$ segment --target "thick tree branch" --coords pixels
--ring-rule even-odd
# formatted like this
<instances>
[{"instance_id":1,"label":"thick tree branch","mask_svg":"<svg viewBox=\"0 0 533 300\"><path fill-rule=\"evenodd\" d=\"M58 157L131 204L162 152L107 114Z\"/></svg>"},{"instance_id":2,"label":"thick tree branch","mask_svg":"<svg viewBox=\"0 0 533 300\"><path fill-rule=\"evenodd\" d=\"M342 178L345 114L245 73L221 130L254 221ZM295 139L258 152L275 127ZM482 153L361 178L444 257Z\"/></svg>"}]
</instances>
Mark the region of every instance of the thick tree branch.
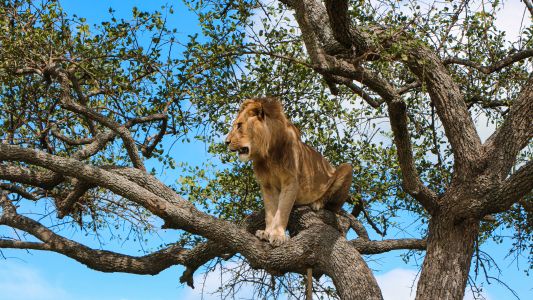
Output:
<instances>
[{"instance_id":1,"label":"thick tree branch","mask_svg":"<svg viewBox=\"0 0 533 300\"><path fill-rule=\"evenodd\" d=\"M29 185L42 188L47 190L51 189L55 186L60 183L61 177L56 176L53 172L44 171L40 171L10 164L0 163L0 179L13 182Z\"/></svg>"},{"instance_id":2,"label":"thick tree branch","mask_svg":"<svg viewBox=\"0 0 533 300\"><path fill-rule=\"evenodd\" d=\"M394 141L397 148L398 160L401 168L403 185L404 189L408 193L421 203L424 208L431 214L435 213L438 207L437 200L437 195L431 190L423 184L419 177L413 157L410 135L409 134L407 124L407 109L405 103L400 101L388 102L388 111L391 124L391 128L394 134Z\"/></svg>"},{"instance_id":3,"label":"thick tree branch","mask_svg":"<svg viewBox=\"0 0 533 300\"><path fill-rule=\"evenodd\" d=\"M228 249L224 246L211 241L200 244L191 249L191 259L187 263L186 268L182 275L179 279L180 283L185 283L192 288L194 288L194 272L203 265L213 259L217 257L224 256L228 258L234 255L236 252L226 252Z\"/></svg>"},{"instance_id":4,"label":"thick tree branch","mask_svg":"<svg viewBox=\"0 0 533 300\"><path fill-rule=\"evenodd\" d=\"M24 249L37 250L51 250L51 248L48 244L36 242L30 242L14 240L0 239L0 248Z\"/></svg>"},{"instance_id":5,"label":"thick tree branch","mask_svg":"<svg viewBox=\"0 0 533 300\"><path fill-rule=\"evenodd\" d=\"M145 256L136 257L103 250L95 250L56 234L38 222L24 216L16 214L8 214L0 217L0 224L9 226L29 233L41 240L43 243L4 240L0 240L0 248L12 248L27 249L46 250L59 253L78 261L92 269L104 272L124 272L136 274L148 274L155 275L171 266L179 264L186 265L191 258L190 252L177 245L173 245Z\"/></svg>"},{"instance_id":6,"label":"thick tree branch","mask_svg":"<svg viewBox=\"0 0 533 300\"><path fill-rule=\"evenodd\" d=\"M481 204L480 206L474 208L474 212L480 217L482 217L489 214L501 212L508 210L512 205L524 199L524 197L531 193L533 189L533 160L530 160L516 172L503 182L497 190L490 193ZM531 198L527 204L523 206L531 205Z\"/></svg>"},{"instance_id":7,"label":"thick tree branch","mask_svg":"<svg viewBox=\"0 0 533 300\"><path fill-rule=\"evenodd\" d=\"M373 241L369 241L360 239L356 239L349 242L362 254L376 254L388 252L394 250L403 250L407 249L414 250L425 250L428 242L424 239L397 239L391 240Z\"/></svg>"},{"instance_id":8,"label":"thick tree branch","mask_svg":"<svg viewBox=\"0 0 533 300\"><path fill-rule=\"evenodd\" d=\"M350 28L350 20L348 16L348 1L344 0L326 0L325 5L329 19L329 23L331 26L335 39L341 43L345 47L349 49L352 47L352 34Z\"/></svg>"},{"instance_id":9,"label":"thick tree branch","mask_svg":"<svg viewBox=\"0 0 533 300\"><path fill-rule=\"evenodd\" d=\"M506 177L512 167L515 163L518 152L530 142L533 137L533 76L530 76L527 82L523 85L523 89L515 100L511 103L511 107L507 117L502 124L496 131L486 142L484 146L486 153L488 153L487 162L490 162L491 173L496 174L500 180Z\"/></svg>"},{"instance_id":10,"label":"thick tree branch","mask_svg":"<svg viewBox=\"0 0 533 300\"><path fill-rule=\"evenodd\" d=\"M367 53L369 53L373 47L371 45L371 38L353 26L352 26L348 12L348 8L349 2L346 0L325 0L325 6L330 24L335 39L348 49L352 50L355 56L363 56ZM326 51L330 54L335 54L330 52Z\"/></svg>"},{"instance_id":11,"label":"thick tree branch","mask_svg":"<svg viewBox=\"0 0 533 300\"><path fill-rule=\"evenodd\" d=\"M476 69L481 72L485 74L489 74L500 71L500 70L517 62L533 56L533 49L526 49L509 55L502 59L488 66L484 66L466 59L457 58L457 57L448 58L443 61L444 64L457 64L467 66Z\"/></svg>"},{"instance_id":12,"label":"thick tree branch","mask_svg":"<svg viewBox=\"0 0 533 300\"><path fill-rule=\"evenodd\" d=\"M332 29L329 25L328 16L325 7L321 2L314 0L281 0L281 2L287 5L295 10L297 18L305 41L305 36L314 36L318 45L328 53L338 53L346 50L347 49L336 40ZM301 21L307 25L302 28L302 25ZM307 34L303 34L304 30L306 30ZM308 46L306 41L306 47Z\"/></svg>"},{"instance_id":13,"label":"thick tree branch","mask_svg":"<svg viewBox=\"0 0 533 300\"><path fill-rule=\"evenodd\" d=\"M438 115L443 125L447 137L451 145L454 156L454 177L463 180L467 180L469 175L479 167L478 160L482 151L481 142L476 130L474 124L464 100L464 96L461 92L457 84L435 54L430 50L423 46L413 47L409 50L410 56L407 64L410 69L420 80L425 85L434 104Z\"/></svg>"},{"instance_id":14,"label":"thick tree branch","mask_svg":"<svg viewBox=\"0 0 533 300\"><path fill-rule=\"evenodd\" d=\"M91 184L109 189L116 194L142 205L150 211L164 220L167 227L181 229L199 235L227 246L229 250L243 254L253 266L284 272L289 272L301 267L301 263L311 253L305 254L308 240L316 237L308 236L302 236L306 241L295 239L295 243L290 243L274 249L267 243L261 241L236 224L218 219L199 211L190 203L176 196L180 200L169 201L162 198L122 176L113 172L85 164L77 160L55 156L39 151L1 144L0 149L0 161L11 160L22 161L26 163L41 166L63 175L73 177ZM146 174L144 178L154 178Z\"/></svg>"}]
</instances>

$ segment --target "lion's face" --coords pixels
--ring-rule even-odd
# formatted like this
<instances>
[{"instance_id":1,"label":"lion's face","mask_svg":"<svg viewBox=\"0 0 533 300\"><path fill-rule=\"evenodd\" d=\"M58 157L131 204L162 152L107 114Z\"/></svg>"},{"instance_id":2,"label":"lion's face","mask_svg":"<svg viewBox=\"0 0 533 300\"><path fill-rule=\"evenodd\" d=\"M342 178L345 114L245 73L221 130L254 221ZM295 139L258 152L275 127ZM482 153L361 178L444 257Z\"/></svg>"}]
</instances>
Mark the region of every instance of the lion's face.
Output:
<instances>
[{"instance_id":1,"label":"lion's face","mask_svg":"<svg viewBox=\"0 0 533 300\"><path fill-rule=\"evenodd\" d=\"M252 160L261 156L262 153L266 152L264 140L267 136L266 127L264 123L264 113L263 115L261 104L253 101L246 101L242 106L240 111L236 119L232 124L232 128L225 141L228 146L228 149L233 152L238 152L239 158L242 161Z\"/></svg>"}]
</instances>

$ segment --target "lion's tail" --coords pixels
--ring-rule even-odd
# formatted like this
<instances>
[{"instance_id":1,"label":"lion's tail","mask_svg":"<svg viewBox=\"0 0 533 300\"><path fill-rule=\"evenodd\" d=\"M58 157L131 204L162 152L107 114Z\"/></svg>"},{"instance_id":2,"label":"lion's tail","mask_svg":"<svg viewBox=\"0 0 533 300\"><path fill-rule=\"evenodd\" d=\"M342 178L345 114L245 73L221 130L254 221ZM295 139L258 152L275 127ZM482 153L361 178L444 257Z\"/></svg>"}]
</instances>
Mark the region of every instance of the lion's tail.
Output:
<instances>
[{"instance_id":1,"label":"lion's tail","mask_svg":"<svg viewBox=\"0 0 533 300\"><path fill-rule=\"evenodd\" d=\"M349 197L349 190L351 186L352 182L352 172L353 170L351 165L347 163L343 163L337 167L333 176L331 185L325 194L326 201L325 208L334 212L336 212L340 210L342 206Z\"/></svg>"}]
</instances>

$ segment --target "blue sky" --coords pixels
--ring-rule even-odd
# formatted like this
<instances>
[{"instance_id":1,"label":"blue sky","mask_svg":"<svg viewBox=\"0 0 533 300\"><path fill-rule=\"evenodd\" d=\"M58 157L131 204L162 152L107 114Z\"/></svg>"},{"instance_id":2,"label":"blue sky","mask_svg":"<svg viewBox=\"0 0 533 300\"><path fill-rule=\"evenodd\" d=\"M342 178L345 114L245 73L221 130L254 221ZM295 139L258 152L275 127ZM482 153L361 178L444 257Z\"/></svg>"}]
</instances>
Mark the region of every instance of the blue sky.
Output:
<instances>
[{"instance_id":1,"label":"blue sky","mask_svg":"<svg viewBox=\"0 0 533 300\"><path fill-rule=\"evenodd\" d=\"M8 260L0 260L0 300L39 300L52 299L56 300L87 299L116 300L200 299L199 287L194 291L178 282L183 271L183 267L172 267L155 276L145 276L117 273L103 273L91 270L79 263L63 256L53 253L34 251L28 252L21 250L1 250ZM413 299L410 289L418 271L414 266L403 264L398 251L369 258L369 266L375 270L379 282L382 287L385 299ZM108 18L108 7L115 8L117 17L130 18L132 6L151 11L158 9L169 1L71 1L61 2L66 12L87 18L88 23L97 23ZM507 240L502 246L489 242L484 246L484 250L493 256L502 269L501 279L517 292L522 299L533 299L533 286L531 278L525 276L522 270L517 270L517 262L505 256L511 243ZM168 17L169 24L178 29L179 38L183 38L198 31L198 22L195 15L189 11L180 1L173 1L175 14ZM193 143L188 145L176 144L172 150L180 153L180 158L194 165L210 159L206 149L202 144ZM485 287L487 299L513 299L512 294L499 284L494 283ZM111 242L106 245L106 249L132 254L140 254L131 249L139 249L133 241L122 244ZM148 244L157 245L165 241L172 241L173 232L161 231L162 239L155 237ZM220 278L217 272L206 278L207 290L215 290ZM507 5L506 14L521 13L519 0L511 0ZM175 181L178 175L175 171L164 171L158 175L165 182ZM99 244L90 237L80 238L95 248ZM197 287L201 281L201 275L199 271L196 279ZM528 263L523 257L518 263L524 266ZM245 290L241 296L246 297L250 292ZM0 233L4 233L6 229L1 227ZM503 16L504 22L511 19ZM398 232L398 237L404 237Z\"/></svg>"}]
</instances>

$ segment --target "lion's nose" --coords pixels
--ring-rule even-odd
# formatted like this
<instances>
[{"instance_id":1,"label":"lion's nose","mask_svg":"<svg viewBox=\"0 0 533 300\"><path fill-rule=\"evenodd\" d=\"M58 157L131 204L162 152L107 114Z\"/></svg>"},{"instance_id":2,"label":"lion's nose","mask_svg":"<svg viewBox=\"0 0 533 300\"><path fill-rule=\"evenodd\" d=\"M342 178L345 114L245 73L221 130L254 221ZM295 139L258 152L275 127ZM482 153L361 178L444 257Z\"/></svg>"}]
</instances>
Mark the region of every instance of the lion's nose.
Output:
<instances>
[{"instance_id":1,"label":"lion's nose","mask_svg":"<svg viewBox=\"0 0 533 300\"><path fill-rule=\"evenodd\" d=\"M226 138L225 143L227 147L230 143L230 140L228 139L227 140Z\"/></svg>"}]
</instances>

